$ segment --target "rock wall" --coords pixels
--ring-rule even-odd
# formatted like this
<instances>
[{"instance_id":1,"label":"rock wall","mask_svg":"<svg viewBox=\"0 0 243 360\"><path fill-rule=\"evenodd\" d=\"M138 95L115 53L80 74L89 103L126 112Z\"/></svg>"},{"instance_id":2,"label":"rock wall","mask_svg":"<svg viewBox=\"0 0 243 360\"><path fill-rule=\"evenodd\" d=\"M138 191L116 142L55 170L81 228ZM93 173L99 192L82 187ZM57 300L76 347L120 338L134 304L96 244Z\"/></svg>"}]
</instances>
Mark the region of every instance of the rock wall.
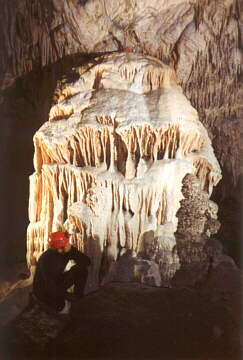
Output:
<instances>
[{"instance_id":1,"label":"rock wall","mask_svg":"<svg viewBox=\"0 0 243 360\"><path fill-rule=\"evenodd\" d=\"M1 253L15 253L12 260L15 261L24 251L16 250L20 245L24 248L27 206L27 174L31 172L30 158L32 133L46 120L46 106L50 106L50 93L46 91L46 99L37 89L50 88L56 75L56 66L63 62L79 58L79 62L85 62L84 55L91 57L105 53L125 51L154 56L175 69L178 80L185 94L199 113L200 119L208 131L223 172L223 179L214 197L220 205L220 217L222 225L220 236L225 238L224 243L228 249L235 241L235 250L231 254L236 258L239 254L240 232L235 233L235 229L240 228L240 202L239 197L241 172L239 162L241 157L239 135L242 116L241 105L242 91L240 87L240 75L242 27L241 4L236 0L153 1L149 3L139 0L100 1L96 0L83 1L79 0L66 1L46 0L19 0L8 1L0 0L1 9L0 18L0 80L1 84L0 107L2 130L1 135L1 171L4 175L1 180L1 196L5 210L0 220L6 242ZM16 175L24 193L14 186ZM23 142L28 142L29 151L23 151ZM17 163L22 166L17 172L15 151L19 159ZM28 164L21 160L28 158ZM12 147L17 143L16 152ZM67 72L63 66L62 74ZM40 105L41 100L45 109Z\"/></svg>"},{"instance_id":2,"label":"rock wall","mask_svg":"<svg viewBox=\"0 0 243 360\"><path fill-rule=\"evenodd\" d=\"M199 0L189 2L185 0L169 1L153 1L148 4L144 1L130 0L83 1L27 0L8 2L3 1L2 6L0 35L3 46L0 59L0 63L2 71L2 87L5 88L11 84L15 78L39 67L43 67L71 54L90 54L117 51L135 52L140 54L153 56L175 67L179 81L188 97L199 112L205 114L204 121L210 129L214 126L218 126L220 121L225 118L238 117L240 113L240 103L241 93L239 87L239 79L241 59L240 42L240 8L238 2L233 0Z\"/></svg>"},{"instance_id":3,"label":"rock wall","mask_svg":"<svg viewBox=\"0 0 243 360\"><path fill-rule=\"evenodd\" d=\"M57 102L51 109L48 121L37 132L34 137L35 152L34 163L36 172L30 177L30 191L28 239L28 266L34 266L40 254L46 249L49 232L65 229L71 233L73 242L90 256L93 264L89 283L91 287L97 286L114 268L114 264L128 249L134 255L149 262L134 263L134 270L148 266L152 276L152 265L157 270L155 283L159 285L168 283L181 263L174 249L176 244L174 235L178 221L176 214L180 206L182 181L186 174L191 173L197 177L201 188L210 196L213 188L221 178L221 172L206 131L198 119L197 113L183 94L181 87L177 84L176 75L173 69L154 58L128 53L106 56L101 63L88 69L78 68L79 78L57 90ZM143 276L144 282L150 276Z\"/></svg>"}]
</instances>

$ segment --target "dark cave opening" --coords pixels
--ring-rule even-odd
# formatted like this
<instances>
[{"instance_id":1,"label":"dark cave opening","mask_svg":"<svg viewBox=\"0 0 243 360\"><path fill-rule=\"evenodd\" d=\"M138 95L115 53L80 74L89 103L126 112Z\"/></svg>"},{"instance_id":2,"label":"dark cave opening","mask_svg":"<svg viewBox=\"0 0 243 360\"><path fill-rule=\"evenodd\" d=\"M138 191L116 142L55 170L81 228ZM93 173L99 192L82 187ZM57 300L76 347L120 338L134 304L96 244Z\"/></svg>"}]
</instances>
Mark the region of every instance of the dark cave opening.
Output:
<instances>
[{"instance_id":1,"label":"dark cave opening","mask_svg":"<svg viewBox=\"0 0 243 360\"><path fill-rule=\"evenodd\" d=\"M55 95L54 91L59 80L66 81L71 81L75 75L75 71L69 70L74 67L83 65L88 62L92 62L97 55L95 54L87 56L78 54L66 57L56 63L41 69L36 69L24 76L17 79L12 86L0 93L0 112L1 122L0 145L0 157L1 175L0 184L1 208L0 225L2 237L0 248L0 266L3 270L8 267L18 263L26 261L26 235L28 223L29 177L34 172L33 161L34 148L33 143L33 135L48 118L49 111ZM1 275L4 277L4 270Z\"/></svg>"},{"instance_id":2,"label":"dark cave opening","mask_svg":"<svg viewBox=\"0 0 243 360\"><path fill-rule=\"evenodd\" d=\"M218 213L218 218L221 224L219 231L215 237L223 244L225 253L233 258L238 267L242 268L242 250L241 246L242 230L242 190L243 184L241 176L240 176L236 185L232 184L232 178L225 168L222 168L222 173L223 177L219 184L215 188L212 195L212 200L216 202L219 208Z\"/></svg>"}]
</instances>

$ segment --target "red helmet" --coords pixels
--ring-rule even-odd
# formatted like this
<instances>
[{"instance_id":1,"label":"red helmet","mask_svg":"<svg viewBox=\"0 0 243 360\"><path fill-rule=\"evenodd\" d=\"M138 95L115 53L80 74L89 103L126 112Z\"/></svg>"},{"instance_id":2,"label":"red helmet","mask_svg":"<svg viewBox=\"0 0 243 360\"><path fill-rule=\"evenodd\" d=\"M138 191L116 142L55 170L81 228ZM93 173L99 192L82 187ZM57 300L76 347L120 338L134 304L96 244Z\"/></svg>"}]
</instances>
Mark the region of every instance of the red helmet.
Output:
<instances>
[{"instance_id":1,"label":"red helmet","mask_svg":"<svg viewBox=\"0 0 243 360\"><path fill-rule=\"evenodd\" d=\"M69 234L65 232L54 232L49 235L48 242L49 246L53 249L57 249L63 247L69 243Z\"/></svg>"}]
</instances>

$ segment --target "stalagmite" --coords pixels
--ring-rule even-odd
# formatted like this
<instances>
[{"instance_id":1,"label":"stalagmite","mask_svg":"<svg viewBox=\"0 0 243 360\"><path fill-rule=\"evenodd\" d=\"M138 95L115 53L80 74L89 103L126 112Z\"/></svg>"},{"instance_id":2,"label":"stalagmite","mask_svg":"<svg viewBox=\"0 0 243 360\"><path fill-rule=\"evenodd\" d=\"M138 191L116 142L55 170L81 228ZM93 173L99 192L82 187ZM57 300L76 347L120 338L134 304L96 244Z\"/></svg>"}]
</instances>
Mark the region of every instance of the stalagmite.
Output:
<instances>
[{"instance_id":1,"label":"stalagmite","mask_svg":"<svg viewBox=\"0 0 243 360\"><path fill-rule=\"evenodd\" d=\"M189 173L197 176L202 190L210 193L222 176L206 130L198 119L197 111L191 106L177 83L174 70L156 59L128 53L108 56L99 64L84 72L77 70L81 75L78 80L67 85L68 90L62 92L60 101L51 108L49 120L37 132L34 137L35 153L34 160L35 172L30 178L29 224L28 231L28 265L34 268L37 259L47 246L48 232L65 229L71 233L72 242L91 257L92 263L88 285L89 291L108 279L116 263L126 251L132 251L132 257L150 263L149 276L141 276L141 281L147 281L154 269L159 269L154 281L157 286L168 283L180 265L178 256L174 250L176 243L174 234L177 229L178 220L176 215L183 197L181 190L184 177ZM141 268L141 264L135 263L134 272Z\"/></svg>"}]
</instances>

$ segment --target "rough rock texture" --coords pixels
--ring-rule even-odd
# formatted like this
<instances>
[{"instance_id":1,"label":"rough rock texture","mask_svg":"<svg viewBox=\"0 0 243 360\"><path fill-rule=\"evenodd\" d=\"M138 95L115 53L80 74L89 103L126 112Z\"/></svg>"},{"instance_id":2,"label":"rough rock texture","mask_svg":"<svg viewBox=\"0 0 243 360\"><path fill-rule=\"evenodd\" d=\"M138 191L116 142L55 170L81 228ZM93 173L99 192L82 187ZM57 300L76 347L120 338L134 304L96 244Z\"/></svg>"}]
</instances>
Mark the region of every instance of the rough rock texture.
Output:
<instances>
[{"instance_id":1,"label":"rough rock texture","mask_svg":"<svg viewBox=\"0 0 243 360\"><path fill-rule=\"evenodd\" d=\"M79 68L80 75L78 79L56 91L56 104L51 108L49 119L34 136L35 153L34 162L36 172L30 178L30 191L27 264L34 266L39 256L46 248L49 232L66 228L72 235L72 241L90 256L93 264L89 282L91 287L96 286L108 273L111 265L127 250L133 250L133 256L138 256L154 263L147 263L156 273L154 281L157 285L164 284L171 279L179 265L179 260L174 249L176 245L174 235L178 221L176 214L182 198L181 189L182 180L188 172L197 176L201 190L205 190L209 196L221 177L221 172L206 131L198 119L197 112L190 104L177 84L174 70L156 59L139 55L124 53L105 57L101 63L88 69ZM143 265L137 263L133 273L143 271ZM143 281L149 281L150 276L141 275ZM157 275L160 270L161 279ZM156 265L160 269L156 272Z\"/></svg>"},{"instance_id":2,"label":"rough rock texture","mask_svg":"<svg viewBox=\"0 0 243 360\"><path fill-rule=\"evenodd\" d=\"M0 339L4 343L0 351L1 358L11 360L20 359L26 360L61 359L66 360L77 359L149 359L153 360L162 359L181 359L240 360L239 325L239 278L237 269L222 267L213 271L203 291L194 291L186 289L165 289L150 287L136 283L115 283L107 285L98 291L88 295L73 308L69 320L45 313L35 308L24 312L15 320L3 329Z\"/></svg>"},{"instance_id":3,"label":"rough rock texture","mask_svg":"<svg viewBox=\"0 0 243 360\"><path fill-rule=\"evenodd\" d=\"M32 286L32 281L28 280L22 281L15 285L8 294L4 294L0 301L0 328L2 328L8 324L16 318L26 307L29 301L29 296Z\"/></svg>"},{"instance_id":4,"label":"rough rock texture","mask_svg":"<svg viewBox=\"0 0 243 360\"><path fill-rule=\"evenodd\" d=\"M83 53L95 53L111 51L129 51L153 56L167 63L175 66L179 80L185 91L198 111L206 113L207 125L211 128L219 119L238 116L239 112L240 98L238 77L241 64L239 14L239 4L233 0L207 1L194 0L190 2L184 0L156 1L148 2L139 0L73 1L67 2L62 0L58 1L53 0L37 1L24 0L10 3L3 1L1 16L1 34L3 46L1 60L3 83L4 88L17 77L39 66L44 66L70 54Z\"/></svg>"},{"instance_id":5,"label":"rough rock texture","mask_svg":"<svg viewBox=\"0 0 243 360\"><path fill-rule=\"evenodd\" d=\"M239 38L240 34L239 23L239 8L237 2L232 0L209 1L194 0L190 2L184 0L152 1L148 4L145 0L70 1L56 0L35 1L24 0L11 3L3 1L1 16L1 33L3 48L1 63L3 71L4 87L16 77L23 74L38 66L44 66L57 60L69 54L82 53L95 53L107 51L131 51L153 56L165 62L175 64L181 81L190 89L192 84L194 89L194 98L197 103L197 109L206 109L210 111L211 105L219 107L226 112L233 110L229 103L234 106L237 93L234 88L236 84L235 76L239 69L240 61ZM227 108L220 104L222 92L227 98ZM200 96L194 83L196 78L196 84L200 84L205 96ZM222 67L227 70L222 79Z\"/></svg>"},{"instance_id":6,"label":"rough rock texture","mask_svg":"<svg viewBox=\"0 0 243 360\"><path fill-rule=\"evenodd\" d=\"M178 219L178 226L175 234L176 240L176 248L181 265L180 269L176 273L173 279L172 284L177 287L198 286L202 285L210 275L213 269L217 267L220 263L229 263L233 268L236 267L232 258L224 254L222 245L218 240L209 237L219 232L220 224L217 218L218 209L216 204L210 200L208 194L200 189L200 184L195 175L189 174L183 180L182 194L184 198L181 202L181 206L177 213Z\"/></svg>"},{"instance_id":7,"label":"rough rock texture","mask_svg":"<svg viewBox=\"0 0 243 360\"><path fill-rule=\"evenodd\" d=\"M27 266L26 263L21 263L14 266L9 267L3 277L3 274L1 274L0 279L0 302L5 297L14 289L18 287L23 281L29 277L29 271Z\"/></svg>"},{"instance_id":8,"label":"rough rock texture","mask_svg":"<svg viewBox=\"0 0 243 360\"><path fill-rule=\"evenodd\" d=\"M23 311L26 306L28 302L30 289L32 285L32 280L30 277L29 271L26 263L23 263L12 266L5 271L5 273L1 273L0 282L0 328L7 324Z\"/></svg>"},{"instance_id":9,"label":"rough rock texture","mask_svg":"<svg viewBox=\"0 0 243 360\"><path fill-rule=\"evenodd\" d=\"M60 60L70 60L70 69L73 58L84 62L83 54L92 55L109 51L128 51L153 56L174 67L184 92L197 110L213 141L224 175L217 198L220 208L220 217L227 220L222 222L222 233L227 233L224 244L229 249L234 238L235 248L233 254L236 259L239 249L239 232L235 233L235 229L239 228L239 218L236 222L239 205L235 196L241 190L234 185L239 183L239 167L237 161L240 157L240 150L235 141L235 134L239 134L239 124L242 117L240 108L242 93L239 87L240 82L241 36L240 2L236 0L150 1L104 1L22 0L7 1L1 0L0 39L1 43L0 66L2 88L7 89L0 96L2 122L1 143L1 173L7 168L7 175L1 179L1 197L4 201L5 213L12 213L7 218L1 219L5 238L9 235L15 246L11 248L14 261L25 251L14 251L24 239L24 231L26 224L26 202L27 184L26 175L32 171L28 156L31 151L31 138L33 133L46 119L46 107L50 106L49 92L46 92L46 98L39 93L39 89L52 88L56 70L53 64ZM15 175L21 185L14 190ZM19 219L12 228L8 219L15 219ZM21 171L17 171L15 158L19 155L17 163L21 165ZM226 148L226 140L228 144L234 144L234 150ZM24 151L23 142L28 143L29 151ZM29 76L32 68L37 76ZM13 142L18 145L14 155ZM21 161L22 158L28 158L28 162ZM223 193L227 196L221 202ZM229 192L229 184L234 180ZM11 205L11 195L15 205Z\"/></svg>"},{"instance_id":10,"label":"rough rock texture","mask_svg":"<svg viewBox=\"0 0 243 360\"><path fill-rule=\"evenodd\" d=\"M45 359L43 352L50 343L53 340L57 337L66 325L67 316L53 313L48 313L37 305L30 307L25 305L25 307L20 314L11 321L7 326L1 327L1 357L5 359L10 359L18 357L20 359L29 359L34 358ZM33 354L33 349L35 350L35 354Z\"/></svg>"}]
</instances>

